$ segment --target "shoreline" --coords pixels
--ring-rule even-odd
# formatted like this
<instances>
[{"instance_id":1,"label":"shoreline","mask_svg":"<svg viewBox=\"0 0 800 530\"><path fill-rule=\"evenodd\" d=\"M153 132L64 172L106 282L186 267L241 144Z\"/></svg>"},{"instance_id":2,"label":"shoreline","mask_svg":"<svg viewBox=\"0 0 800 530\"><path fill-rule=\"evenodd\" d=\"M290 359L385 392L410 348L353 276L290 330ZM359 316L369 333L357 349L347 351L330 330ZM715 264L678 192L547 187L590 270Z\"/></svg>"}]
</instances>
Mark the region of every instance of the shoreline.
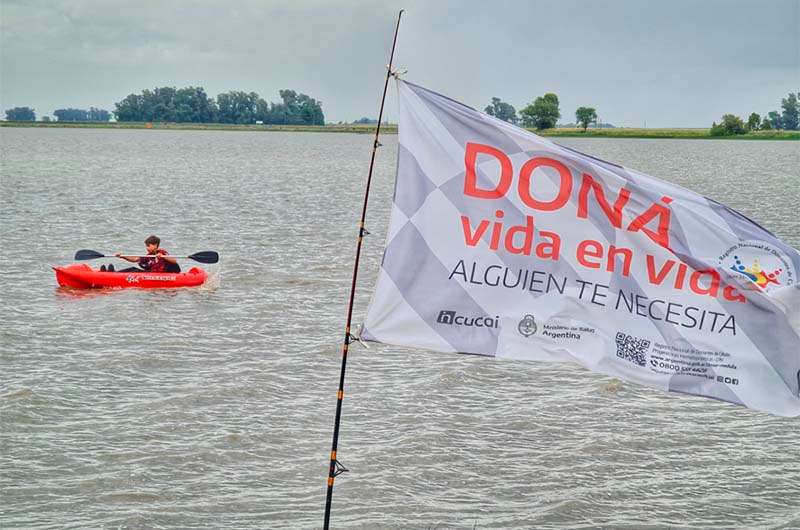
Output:
<instances>
[{"instance_id":1,"label":"shoreline","mask_svg":"<svg viewBox=\"0 0 800 530\"><path fill-rule=\"evenodd\" d=\"M321 126L301 125L263 125L203 123L173 123L155 122L150 124L142 122L21 122L0 121L0 127L68 128L125 129L236 131L267 132L281 131L286 132L306 132L374 134L375 125L345 124L334 124ZM603 138L674 139L748 140L784 140L795 141L800 140L800 131L763 131L731 136L710 136L709 129L687 128L647 128L621 128L589 129L585 132L575 128L560 128L537 131L533 129L527 129L544 137ZM380 131L387 134L397 134L397 124L383 124Z\"/></svg>"}]
</instances>

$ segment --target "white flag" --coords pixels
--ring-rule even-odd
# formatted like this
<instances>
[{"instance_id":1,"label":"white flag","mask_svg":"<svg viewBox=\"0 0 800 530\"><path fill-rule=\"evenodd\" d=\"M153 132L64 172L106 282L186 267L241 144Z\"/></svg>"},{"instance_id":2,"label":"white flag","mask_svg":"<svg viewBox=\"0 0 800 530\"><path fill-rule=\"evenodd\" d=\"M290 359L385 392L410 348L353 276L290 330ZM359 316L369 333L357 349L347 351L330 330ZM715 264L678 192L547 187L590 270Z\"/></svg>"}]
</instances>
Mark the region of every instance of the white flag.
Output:
<instances>
[{"instance_id":1,"label":"white flag","mask_svg":"<svg viewBox=\"0 0 800 530\"><path fill-rule=\"evenodd\" d=\"M800 282L800 254L760 226L727 207L678 186L559 145L411 83L398 81L400 108L398 170L390 224L380 273L361 334L363 339L433 350L542 361L573 361L595 371L661 389L713 398L780 415L800 416Z\"/></svg>"}]
</instances>

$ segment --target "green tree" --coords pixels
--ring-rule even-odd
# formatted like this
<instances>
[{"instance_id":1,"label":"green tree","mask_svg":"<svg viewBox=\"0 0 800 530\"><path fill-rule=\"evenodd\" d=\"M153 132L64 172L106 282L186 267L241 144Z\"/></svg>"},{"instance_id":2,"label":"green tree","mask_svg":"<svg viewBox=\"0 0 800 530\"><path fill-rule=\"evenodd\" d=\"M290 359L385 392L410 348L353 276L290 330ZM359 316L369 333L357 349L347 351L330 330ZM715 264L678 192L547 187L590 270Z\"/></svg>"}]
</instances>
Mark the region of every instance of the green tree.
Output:
<instances>
[{"instance_id":1,"label":"green tree","mask_svg":"<svg viewBox=\"0 0 800 530\"><path fill-rule=\"evenodd\" d=\"M781 105L782 109L781 122L784 129L789 130L798 130L798 126L800 125L800 106L798 103L798 99L797 95L793 93L789 93L788 97L783 99Z\"/></svg>"},{"instance_id":2,"label":"green tree","mask_svg":"<svg viewBox=\"0 0 800 530\"><path fill-rule=\"evenodd\" d=\"M722 118L722 122L719 124L713 123L710 132L711 136L726 136L746 133L746 128L744 123L741 118L732 114L725 114Z\"/></svg>"},{"instance_id":3,"label":"green tree","mask_svg":"<svg viewBox=\"0 0 800 530\"><path fill-rule=\"evenodd\" d=\"M597 114L595 109L590 107L579 107L576 111L576 122L582 126L585 132L590 123L596 123L597 119Z\"/></svg>"},{"instance_id":4,"label":"green tree","mask_svg":"<svg viewBox=\"0 0 800 530\"><path fill-rule=\"evenodd\" d=\"M176 122L175 105L175 95L177 91L175 87L156 87L153 91L145 90L143 94L145 98L146 108L145 116L147 121L158 122Z\"/></svg>"},{"instance_id":5,"label":"green tree","mask_svg":"<svg viewBox=\"0 0 800 530\"><path fill-rule=\"evenodd\" d=\"M6 120L11 121L35 121L36 117L34 109L27 107L15 107L5 111L6 116Z\"/></svg>"},{"instance_id":6,"label":"green tree","mask_svg":"<svg viewBox=\"0 0 800 530\"><path fill-rule=\"evenodd\" d=\"M271 104L260 97L256 103L256 120L266 124L272 123Z\"/></svg>"},{"instance_id":7,"label":"green tree","mask_svg":"<svg viewBox=\"0 0 800 530\"><path fill-rule=\"evenodd\" d=\"M158 87L152 90L144 89L140 95L130 94L120 102L116 103L115 115L119 121L146 121L171 122L175 121L175 105L174 101L176 91L175 87Z\"/></svg>"},{"instance_id":8,"label":"green tree","mask_svg":"<svg viewBox=\"0 0 800 530\"><path fill-rule=\"evenodd\" d=\"M232 91L219 94L215 100L209 97L202 87L188 87L177 89L173 87L161 87L151 90L144 90L139 94L130 94L114 105L116 109L114 113L118 121L155 121L209 123L213 122L226 123L251 124L255 122L324 125L321 103L306 95L290 90L280 90L282 103L272 104L265 101L255 92ZM96 110L101 113L106 111Z\"/></svg>"},{"instance_id":9,"label":"green tree","mask_svg":"<svg viewBox=\"0 0 800 530\"><path fill-rule=\"evenodd\" d=\"M125 97L122 101L115 104L116 108L114 113L119 121L151 121L174 122L192 122L199 123L216 121L216 104L213 99L209 98L202 87L189 87L178 89L171 87L161 87L150 90L143 90L141 94L131 94Z\"/></svg>"},{"instance_id":10,"label":"green tree","mask_svg":"<svg viewBox=\"0 0 800 530\"><path fill-rule=\"evenodd\" d=\"M508 103L504 102L497 97L493 97L490 104L484 109L486 113L508 123L516 124L518 121L515 108Z\"/></svg>"},{"instance_id":11,"label":"green tree","mask_svg":"<svg viewBox=\"0 0 800 530\"><path fill-rule=\"evenodd\" d=\"M297 98L297 102L301 119L301 123L307 125L324 125L324 115L321 107L321 103L310 97L304 94L299 94Z\"/></svg>"},{"instance_id":12,"label":"green tree","mask_svg":"<svg viewBox=\"0 0 800 530\"><path fill-rule=\"evenodd\" d=\"M192 87L190 86L176 90L173 103L175 110L175 122L182 122L205 123L215 122L216 118L217 109L215 101L208 97L203 87Z\"/></svg>"},{"instance_id":13,"label":"green tree","mask_svg":"<svg viewBox=\"0 0 800 530\"><path fill-rule=\"evenodd\" d=\"M45 115L46 116L42 116L41 121L44 122L50 122L51 120L49 116Z\"/></svg>"},{"instance_id":14,"label":"green tree","mask_svg":"<svg viewBox=\"0 0 800 530\"><path fill-rule=\"evenodd\" d=\"M556 124L558 119L561 117L559 109L559 103L557 95L553 93L548 93L541 97L537 97L534 102L530 104L520 111L520 115L524 126L529 127L534 127L539 130L553 128Z\"/></svg>"},{"instance_id":15,"label":"green tree","mask_svg":"<svg viewBox=\"0 0 800 530\"><path fill-rule=\"evenodd\" d=\"M739 134L743 134L747 131L744 122L740 117L731 114L727 114L722 116L722 125L724 126L727 133L732 135Z\"/></svg>"},{"instance_id":16,"label":"green tree","mask_svg":"<svg viewBox=\"0 0 800 530\"><path fill-rule=\"evenodd\" d=\"M257 103L260 98L255 92L232 91L220 94L217 97L218 116L221 123L252 124L256 122Z\"/></svg>"},{"instance_id":17,"label":"green tree","mask_svg":"<svg viewBox=\"0 0 800 530\"><path fill-rule=\"evenodd\" d=\"M772 125L770 120L765 116L760 126L760 130L772 130Z\"/></svg>"},{"instance_id":18,"label":"green tree","mask_svg":"<svg viewBox=\"0 0 800 530\"><path fill-rule=\"evenodd\" d=\"M283 103L271 104L270 113L264 123L283 124L324 125L324 116L320 102L304 94L299 94L293 90L286 89L278 91Z\"/></svg>"},{"instance_id":19,"label":"green tree","mask_svg":"<svg viewBox=\"0 0 800 530\"><path fill-rule=\"evenodd\" d=\"M749 116L746 127L748 131L758 131L761 123L761 116L754 112Z\"/></svg>"},{"instance_id":20,"label":"green tree","mask_svg":"<svg viewBox=\"0 0 800 530\"><path fill-rule=\"evenodd\" d=\"M107 110L91 107L87 112L87 117L88 121L95 122L108 122L111 116Z\"/></svg>"},{"instance_id":21,"label":"green tree","mask_svg":"<svg viewBox=\"0 0 800 530\"><path fill-rule=\"evenodd\" d=\"M110 118L110 114L107 110L90 107L89 110L69 108L65 109L56 109L53 114L59 121L66 122L107 122Z\"/></svg>"},{"instance_id":22,"label":"green tree","mask_svg":"<svg viewBox=\"0 0 800 530\"><path fill-rule=\"evenodd\" d=\"M295 124L300 122L297 116L297 94L294 90L285 89L279 91L282 102L277 104L273 103L271 106L270 119L268 123L277 124Z\"/></svg>"},{"instance_id":23,"label":"green tree","mask_svg":"<svg viewBox=\"0 0 800 530\"><path fill-rule=\"evenodd\" d=\"M144 121L144 112L143 107L144 103L142 95L130 94L123 99L122 101L115 103L115 109L114 113L118 121L126 122L135 121Z\"/></svg>"},{"instance_id":24,"label":"green tree","mask_svg":"<svg viewBox=\"0 0 800 530\"><path fill-rule=\"evenodd\" d=\"M56 109L53 113L57 120L61 122L83 122L88 121L87 115L87 111L82 109L67 108L65 109Z\"/></svg>"},{"instance_id":25,"label":"green tree","mask_svg":"<svg viewBox=\"0 0 800 530\"><path fill-rule=\"evenodd\" d=\"M782 122L780 114L776 111L771 111L768 113L768 117L771 123L773 129L779 130L783 128Z\"/></svg>"}]
</instances>

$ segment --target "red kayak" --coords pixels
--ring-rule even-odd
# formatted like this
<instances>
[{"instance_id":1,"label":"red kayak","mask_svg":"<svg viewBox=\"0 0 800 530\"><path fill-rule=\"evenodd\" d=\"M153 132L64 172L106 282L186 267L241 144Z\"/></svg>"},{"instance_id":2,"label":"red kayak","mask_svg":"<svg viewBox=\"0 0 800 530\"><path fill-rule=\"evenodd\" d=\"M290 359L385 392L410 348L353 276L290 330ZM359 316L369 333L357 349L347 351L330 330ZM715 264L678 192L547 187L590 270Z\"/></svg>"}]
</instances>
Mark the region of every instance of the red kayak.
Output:
<instances>
[{"instance_id":1,"label":"red kayak","mask_svg":"<svg viewBox=\"0 0 800 530\"><path fill-rule=\"evenodd\" d=\"M78 289L105 288L119 289L128 288L141 288L145 289L164 288L193 287L202 285L207 280L207 273L202 269L194 267L187 272L183 273L149 272L108 272L96 270L85 264L75 264L63 267L54 267L57 281L60 286Z\"/></svg>"}]
</instances>

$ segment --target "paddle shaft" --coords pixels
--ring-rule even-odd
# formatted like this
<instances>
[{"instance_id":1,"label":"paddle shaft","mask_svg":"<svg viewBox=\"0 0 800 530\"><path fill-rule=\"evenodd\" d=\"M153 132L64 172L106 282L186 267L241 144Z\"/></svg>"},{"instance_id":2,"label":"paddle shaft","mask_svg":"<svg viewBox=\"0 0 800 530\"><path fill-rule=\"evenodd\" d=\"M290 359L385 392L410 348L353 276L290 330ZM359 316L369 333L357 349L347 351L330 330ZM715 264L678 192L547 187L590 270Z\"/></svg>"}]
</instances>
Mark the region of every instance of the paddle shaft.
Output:
<instances>
[{"instance_id":1,"label":"paddle shaft","mask_svg":"<svg viewBox=\"0 0 800 530\"><path fill-rule=\"evenodd\" d=\"M148 255L135 255L121 254L120 256L112 255L108 255L102 256L108 258L112 258L112 257L121 259L128 258L158 257L162 257L178 259L193 259L193 256L185 256L163 255L152 254Z\"/></svg>"},{"instance_id":2,"label":"paddle shaft","mask_svg":"<svg viewBox=\"0 0 800 530\"><path fill-rule=\"evenodd\" d=\"M186 256L174 256L167 254L152 254L144 255L132 254L130 255L119 253L119 255L108 255L92 250L84 249L76 252L74 260L89 260L107 258L112 258L125 259L130 262L135 259L164 257L165 260L170 261L177 259L191 259L198 262L211 264L219 262L219 254L214 251L202 251Z\"/></svg>"}]
</instances>

